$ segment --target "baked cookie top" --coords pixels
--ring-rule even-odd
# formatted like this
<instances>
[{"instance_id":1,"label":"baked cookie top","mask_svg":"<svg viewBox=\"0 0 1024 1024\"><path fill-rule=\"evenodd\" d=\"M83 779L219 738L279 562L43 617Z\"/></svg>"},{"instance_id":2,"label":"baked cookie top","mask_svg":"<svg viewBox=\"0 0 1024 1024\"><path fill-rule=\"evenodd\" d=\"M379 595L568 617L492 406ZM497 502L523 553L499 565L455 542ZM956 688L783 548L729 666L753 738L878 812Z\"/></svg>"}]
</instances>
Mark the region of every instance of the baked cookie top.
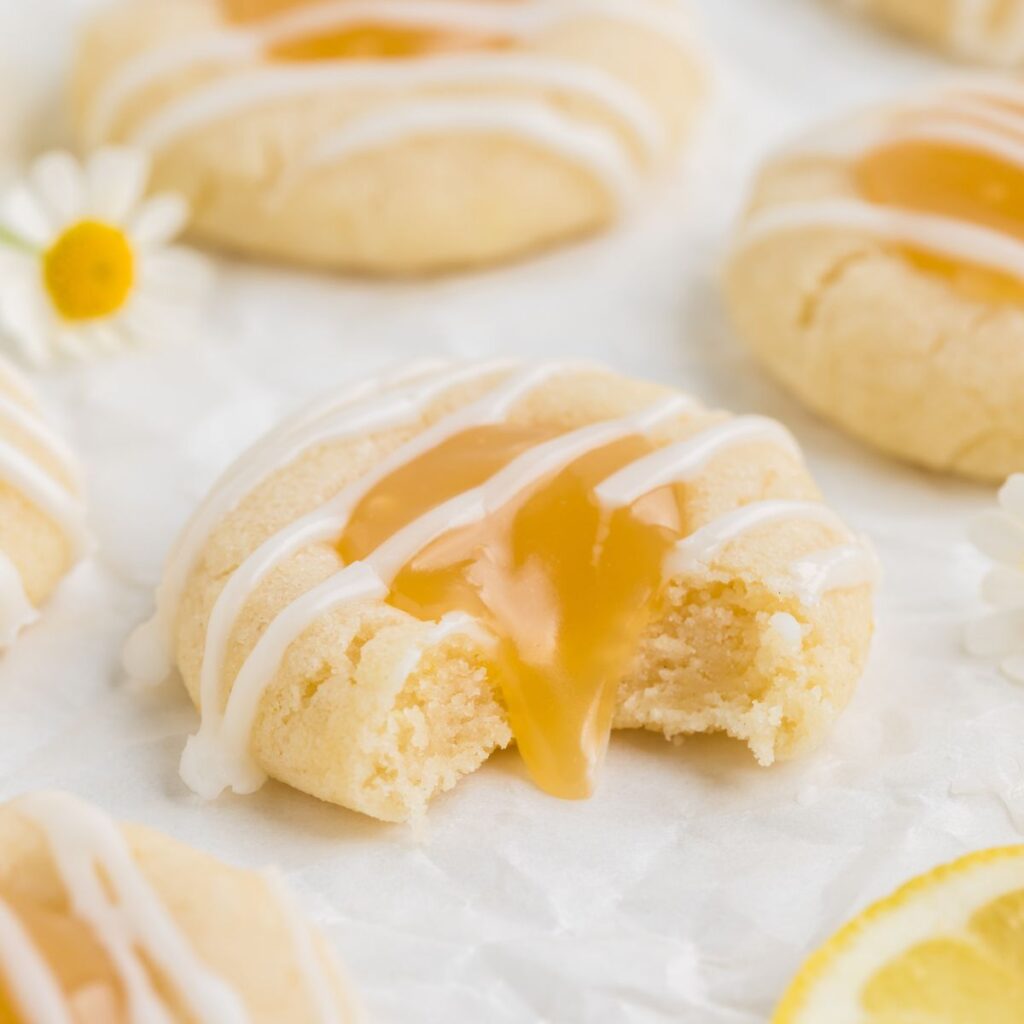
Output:
<instances>
[{"instance_id":1,"label":"baked cookie top","mask_svg":"<svg viewBox=\"0 0 1024 1024\"><path fill-rule=\"evenodd\" d=\"M274 1024L348 1024L358 1017L327 946L303 919L278 875L233 869L148 830L118 826L97 809L65 794L43 793L24 796L0 807L0 1020L17 1024Z\"/></svg>"},{"instance_id":2,"label":"baked cookie top","mask_svg":"<svg viewBox=\"0 0 1024 1024\"><path fill-rule=\"evenodd\" d=\"M386 803L402 771L429 793L452 784L465 767L424 781L426 769L409 767L418 752L441 746L430 715L447 714L450 763L478 739L477 763L513 735L534 780L549 793L576 798L590 793L613 723L674 731L654 684L681 592L668 596L669 581L686 580L695 590L743 577L742 601L764 597L764 613L747 610L750 635L730 637L724 608L709 611L706 665L721 645L765 666L776 640L795 657L803 650L801 626L791 613L819 603L833 615L832 592L854 593L834 711L858 673L869 623L873 557L826 506L823 506L799 458L793 438L778 423L709 412L684 395L580 364L480 364L416 371L330 400L275 432L227 473L185 531L166 568L157 619L132 640L129 670L137 677L162 678L176 657L203 715L200 730L183 757L183 776L198 791L212 797L227 786L244 793L257 787L267 775L257 736L273 720L270 760L294 744L297 761L288 780L351 806L388 815L369 797L364 804L349 790L367 785ZM785 746L781 710L760 719L758 740L746 735L766 763ZM382 770L371 748L390 744L404 762L401 772ZM487 744L477 735L475 719L500 718ZM663 643L642 671L635 668L639 649ZM748 694L735 695L738 715L755 710L758 702ZM332 791L327 780L353 758L350 775ZM313 731L326 730L317 747L300 720L309 712ZM632 703L619 690L620 681L637 675ZM758 653L758 631L782 631ZM415 703L403 726L384 720ZM814 671L829 685L830 669L817 662ZM444 693L423 696L423 687L440 686ZM333 702L355 702L344 714Z\"/></svg>"},{"instance_id":3,"label":"baked cookie top","mask_svg":"<svg viewBox=\"0 0 1024 1024\"><path fill-rule=\"evenodd\" d=\"M0 357L0 651L13 640L18 631L36 618L36 608L46 599L64 574L89 550L91 543L81 496L81 484L76 459L64 442L45 421L27 383L8 361Z\"/></svg>"}]
</instances>

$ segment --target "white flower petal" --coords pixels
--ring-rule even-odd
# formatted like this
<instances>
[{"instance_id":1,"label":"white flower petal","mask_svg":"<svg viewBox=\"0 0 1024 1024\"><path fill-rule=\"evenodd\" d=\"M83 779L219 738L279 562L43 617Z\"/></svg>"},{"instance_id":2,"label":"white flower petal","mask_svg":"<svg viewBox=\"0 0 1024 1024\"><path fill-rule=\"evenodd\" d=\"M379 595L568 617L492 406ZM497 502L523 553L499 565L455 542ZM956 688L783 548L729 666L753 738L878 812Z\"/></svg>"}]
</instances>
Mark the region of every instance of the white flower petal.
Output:
<instances>
[{"instance_id":1,"label":"white flower petal","mask_svg":"<svg viewBox=\"0 0 1024 1024\"><path fill-rule=\"evenodd\" d=\"M190 212L188 203L182 196L171 193L165 193L146 201L132 218L129 224L129 231L138 244L145 247L165 245L178 235L187 224Z\"/></svg>"},{"instance_id":2,"label":"white flower petal","mask_svg":"<svg viewBox=\"0 0 1024 1024\"><path fill-rule=\"evenodd\" d=\"M65 325L61 325L56 334L54 347L60 354L74 359L83 360L87 359L91 353L87 341L86 333L82 329Z\"/></svg>"},{"instance_id":3,"label":"white flower petal","mask_svg":"<svg viewBox=\"0 0 1024 1024\"><path fill-rule=\"evenodd\" d=\"M999 493L999 502L1010 514L1024 521L1024 474L1013 474L1005 482Z\"/></svg>"},{"instance_id":4,"label":"white flower petal","mask_svg":"<svg viewBox=\"0 0 1024 1024\"><path fill-rule=\"evenodd\" d=\"M24 184L18 184L8 191L0 205L0 221L6 229L28 244L43 249L51 242L58 230L58 226L53 222L33 191Z\"/></svg>"},{"instance_id":5,"label":"white flower petal","mask_svg":"<svg viewBox=\"0 0 1024 1024\"><path fill-rule=\"evenodd\" d=\"M985 601L999 608L1024 607L1024 572L1014 568L1000 565L991 569L984 579L982 585L982 595Z\"/></svg>"},{"instance_id":6,"label":"white flower petal","mask_svg":"<svg viewBox=\"0 0 1024 1024\"><path fill-rule=\"evenodd\" d=\"M212 268L208 261L192 250L178 246L172 246L157 251L146 253L142 259L140 268L141 286L146 293L172 301L192 300L198 298L210 285L212 278Z\"/></svg>"},{"instance_id":7,"label":"white flower petal","mask_svg":"<svg viewBox=\"0 0 1024 1024\"><path fill-rule=\"evenodd\" d=\"M968 624L965 634L966 647L969 653L981 657L1005 657L1011 654L1024 652L1024 607L995 612L985 617Z\"/></svg>"},{"instance_id":8,"label":"white flower petal","mask_svg":"<svg viewBox=\"0 0 1024 1024\"><path fill-rule=\"evenodd\" d=\"M150 171L149 157L141 151L123 147L105 147L95 152L90 158L86 167L87 192L84 211L91 216L118 224L125 224L144 194Z\"/></svg>"},{"instance_id":9,"label":"white flower petal","mask_svg":"<svg viewBox=\"0 0 1024 1024\"><path fill-rule=\"evenodd\" d=\"M63 225L75 220L81 216L85 189L84 175L78 162L68 152L56 151L41 156L32 166L29 178L40 204L47 212L52 225Z\"/></svg>"},{"instance_id":10,"label":"white flower petal","mask_svg":"<svg viewBox=\"0 0 1024 1024\"><path fill-rule=\"evenodd\" d=\"M1017 654L1006 658L1001 661L1000 666L1005 675L1015 682L1024 683L1024 655Z\"/></svg>"},{"instance_id":11,"label":"white flower petal","mask_svg":"<svg viewBox=\"0 0 1024 1024\"><path fill-rule=\"evenodd\" d=\"M1024 523L1003 510L994 509L982 513L969 525L969 536L973 543L985 554L994 560L1013 566L1024 566Z\"/></svg>"}]
</instances>

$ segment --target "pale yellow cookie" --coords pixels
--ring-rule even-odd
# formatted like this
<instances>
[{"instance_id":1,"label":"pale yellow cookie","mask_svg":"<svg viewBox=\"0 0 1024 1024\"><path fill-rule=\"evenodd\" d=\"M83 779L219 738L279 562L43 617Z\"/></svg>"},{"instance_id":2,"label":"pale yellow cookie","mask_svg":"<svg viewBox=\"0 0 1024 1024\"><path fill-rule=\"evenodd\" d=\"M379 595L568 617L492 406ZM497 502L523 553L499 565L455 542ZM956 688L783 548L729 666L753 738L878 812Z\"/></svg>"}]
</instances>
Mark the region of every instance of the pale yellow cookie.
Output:
<instances>
[{"instance_id":1,"label":"pale yellow cookie","mask_svg":"<svg viewBox=\"0 0 1024 1024\"><path fill-rule=\"evenodd\" d=\"M122 1024L141 1019L201 1024L349 1024L362 1017L325 941L308 923L277 874L233 868L157 833L137 826L118 826L95 808L63 793L31 794L0 806L0 1020L17 1024L70 1021L74 1024Z\"/></svg>"},{"instance_id":2,"label":"pale yellow cookie","mask_svg":"<svg viewBox=\"0 0 1024 1024\"><path fill-rule=\"evenodd\" d=\"M1012 81L972 81L863 113L809 136L770 160L756 181L749 208L734 242L726 273L728 300L737 328L768 368L812 408L879 448L934 469L995 481L1024 468L1024 422L1020 414L1024 385L1024 177L1016 151L1024 119L1024 88Z\"/></svg>"},{"instance_id":3,"label":"pale yellow cookie","mask_svg":"<svg viewBox=\"0 0 1024 1024\"><path fill-rule=\"evenodd\" d=\"M83 145L124 141L154 153L156 186L181 191L194 203L196 236L238 251L317 266L390 274L469 267L514 257L602 228L615 218L647 176L672 158L687 133L702 95L701 72L685 18L671 0L616 0L590 5L563 0L413 0L261 2L238 0L123 3L100 15L82 37L74 90L75 117Z\"/></svg>"},{"instance_id":4,"label":"pale yellow cookie","mask_svg":"<svg viewBox=\"0 0 1024 1024\"><path fill-rule=\"evenodd\" d=\"M9 644L20 629L36 617L36 610L51 595L59 582L90 545L80 493L80 482L75 460L65 444L46 423L26 381L0 356L0 651Z\"/></svg>"},{"instance_id":5,"label":"pale yellow cookie","mask_svg":"<svg viewBox=\"0 0 1024 1024\"><path fill-rule=\"evenodd\" d=\"M985 63L1009 66L1024 64L1024 2L1020 0L838 0L841 4L956 55Z\"/></svg>"},{"instance_id":6,"label":"pale yellow cookie","mask_svg":"<svg viewBox=\"0 0 1024 1024\"><path fill-rule=\"evenodd\" d=\"M510 367L472 364L428 370L337 395L269 436L224 477L177 543L158 596L158 617L132 638L126 663L135 677L159 679L175 661L203 718L182 759L183 776L200 794L253 790L269 775L322 798L388 821L407 819L515 738L536 782L555 794L579 797L591 792L609 728L647 728L669 736L720 731L744 741L763 765L816 746L844 707L862 670L872 629L873 556L822 503L790 434L771 420L712 412L668 389L575 364Z\"/></svg>"}]
</instances>

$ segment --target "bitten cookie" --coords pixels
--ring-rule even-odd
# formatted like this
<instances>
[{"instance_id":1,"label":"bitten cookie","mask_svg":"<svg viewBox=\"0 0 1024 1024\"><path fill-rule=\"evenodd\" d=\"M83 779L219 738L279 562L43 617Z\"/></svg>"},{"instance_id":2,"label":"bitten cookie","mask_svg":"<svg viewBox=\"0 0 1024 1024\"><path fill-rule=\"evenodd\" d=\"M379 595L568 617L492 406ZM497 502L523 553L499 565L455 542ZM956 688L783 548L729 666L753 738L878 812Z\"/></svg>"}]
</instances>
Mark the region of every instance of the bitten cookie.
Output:
<instances>
[{"instance_id":1,"label":"bitten cookie","mask_svg":"<svg viewBox=\"0 0 1024 1024\"><path fill-rule=\"evenodd\" d=\"M469 364L416 371L336 395L270 435L228 472L188 525L168 562L155 620L134 636L127 653L128 670L138 679L160 680L176 662L203 721L181 760L184 779L204 796L255 790L268 775L322 798L389 821L407 819L513 739L537 785L560 797L589 795L612 728L648 728L668 736L721 731L744 741L763 765L815 746L846 703L864 665L872 628L873 556L821 501L791 436L772 420L715 413L672 390L577 364Z\"/></svg>"},{"instance_id":2,"label":"bitten cookie","mask_svg":"<svg viewBox=\"0 0 1024 1024\"><path fill-rule=\"evenodd\" d=\"M1024 64L1024 0L838 0L845 6L864 13L894 28L914 36L955 55L990 64L1012 66Z\"/></svg>"},{"instance_id":3,"label":"bitten cookie","mask_svg":"<svg viewBox=\"0 0 1024 1024\"><path fill-rule=\"evenodd\" d=\"M324 941L304 920L278 875L233 868L145 828L116 825L98 810L66 794L40 792L0 805L0 1020L17 1024L128 1024L135 1021L200 1024L349 1024L359 1019L352 998Z\"/></svg>"},{"instance_id":4,"label":"bitten cookie","mask_svg":"<svg viewBox=\"0 0 1024 1024\"><path fill-rule=\"evenodd\" d=\"M1024 89L1014 81L980 80L933 91L859 113L807 137L771 159L757 179L748 211L734 241L726 272L728 300L737 329L772 372L813 409L881 449L933 469L994 481L1024 469L1024 247Z\"/></svg>"},{"instance_id":5,"label":"bitten cookie","mask_svg":"<svg viewBox=\"0 0 1024 1024\"><path fill-rule=\"evenodd\" d=\"M50 596L64 576L91 546L80 491L80 478L73 454L43 419L26 381L0 356L0 650L10 644L21 628L36 619L37 609Z\"/></svg>"},{"instance_id":6,"label":"bitten cookie","mask_svg":"<svg viewBox=\"0 0 1024 1024\"><path fill-rule=\"evenodd\" d=\"M604 227L616 217L644 178L678 150L700 103L702 75L686 19L671 0L519 0L372 0L222 0L123 3L100 16L82 37L74 93L76 119L83 144L126 142L153 152L156 186L182 192L193 202L196 235L239 251L312 265L388 274L477 266L520 255Z\"/></svg>"}]
</instances>

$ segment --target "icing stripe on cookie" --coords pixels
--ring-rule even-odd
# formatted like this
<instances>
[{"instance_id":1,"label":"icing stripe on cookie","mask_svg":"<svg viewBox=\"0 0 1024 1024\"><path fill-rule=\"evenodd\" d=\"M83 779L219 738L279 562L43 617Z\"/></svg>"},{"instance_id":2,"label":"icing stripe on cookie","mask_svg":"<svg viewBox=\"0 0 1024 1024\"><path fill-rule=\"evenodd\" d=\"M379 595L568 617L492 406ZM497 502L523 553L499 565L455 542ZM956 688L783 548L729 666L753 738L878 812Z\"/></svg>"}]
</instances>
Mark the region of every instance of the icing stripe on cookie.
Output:
<instances>
[{"instance_id":1,"label":"icing stripe on cookie","mask_svg":"<svg viewBox=\"0 0 1024 1024\"><path fill-rule=\"evenodd\" d=\"M0 974L15 1003L15 1008L24 1020L49 1024L75 1024L56 977L15 914L0 897Z\"/></svg>"},{"instance_id":2,"label":"icing stripe on cookie","mask_svg":"<svg viewBox=\"0 0 1024 1024\"><path fill-rule=\"evenodd\" d=\"M791 434L778 422L764 417L747 416L733 418L702 431L692 438L666 446L625 468L603 483L596 490L597 498L608 508L626 507L659 487L686 482L700 474L714 457L730 447L760 442L775 444L799 458L801 453Z\"/></svg>"},{"instance_id":3,"label":"icing stripe on cookie","mask_svg":"<svg viewBox=\"0 0 1024 1024\"><path fill-rule=\"evenodd\" d=\"M75 914L90 925L123 982L132 1021L148 1024L171 1024L172 1018L149 973L153 968L174 991L197 1024L249 1024L249 1016L240 997L199 958L139 868L119 828L97 810L63 793L41 793L20 798L14 803L19 812L42 829Z\"/></svg>"},{"instance_id":4,"label":"icing stripe on cookie","mask_svg":"<svg viewBox=\"0 0 1024 1024\"><path fill-rule=\"evenodd\" d=\"M354 1007L348 1006L344 1019L338 1012L337 994L324 962L329 950L320 948L312 929L304 919L291 892L277 869L266 869L263 874L266 884L285 921L305 988L320 1024L341 1024L355 1017ZM339 966L332 961L331 967L340 974Z\"/></svg>"},{"instance_id":5,"label":"icing stripe on cookie","mask_svg":"<svg viewBox=\"0 0 1024 1024\"><path fill-rule=\"evenodd\" d=\"M767 207L753 215L742 229L737 241L737 248L751 247L777 235L816 229L836 229L861 233L890 243L911 245L958 260L962 260L1024 280L1024 244L996 231L950 218L878 206L858 199L833 199Z\"/></svg>"},{"instance_id":6,"label":"icing stripe on cookie","mask_svg":"<svg viewBox=\"0 0 1024 1024\"><path fill-rule=\"evenodd\" d=\"M512 136L548 149L557 149L604 185L606 191L620 207L626 205L634 194L635 173L613 134L602 128L565 116L540 101L475 98L412 102L354 119L345 127L325 137L295 169L275 193L275 197L286 194L293 182L299 188L304 173L342 163L353 157L403 141L454 131L461 135Z\"/></svg>"}]
</instances>

